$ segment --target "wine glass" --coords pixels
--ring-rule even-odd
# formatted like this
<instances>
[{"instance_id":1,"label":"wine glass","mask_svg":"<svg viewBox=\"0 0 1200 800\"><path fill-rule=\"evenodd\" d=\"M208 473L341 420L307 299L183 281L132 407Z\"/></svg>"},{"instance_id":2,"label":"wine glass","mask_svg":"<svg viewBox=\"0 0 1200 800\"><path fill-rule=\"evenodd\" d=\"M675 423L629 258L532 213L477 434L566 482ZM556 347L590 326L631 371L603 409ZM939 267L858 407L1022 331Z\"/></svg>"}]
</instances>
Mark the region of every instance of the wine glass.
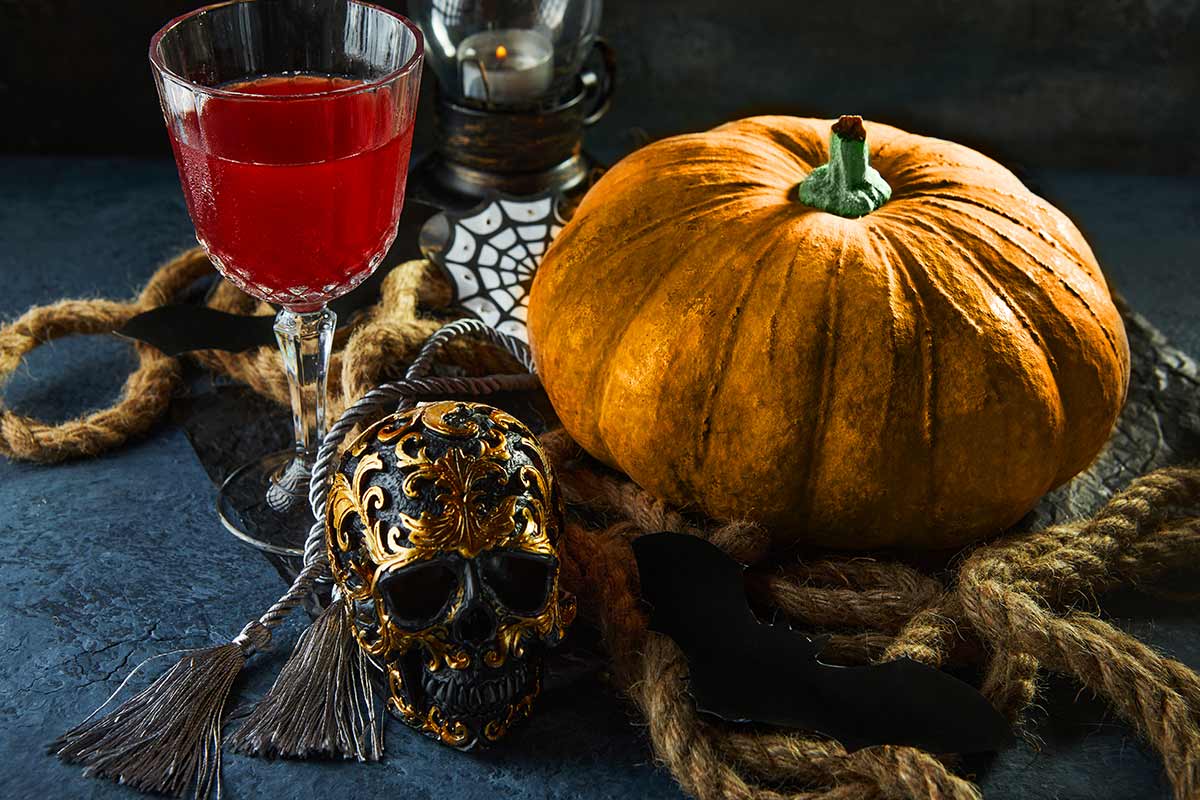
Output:
<instances>
[{"instance_id":1,"label":"wine glass","mask_svg":"<svg viewBox=\"0 0 1200 800\"><path fill-rule=\"evenodd\" d=\"M336 318L325 304L355 287L375 270L394 239L403 202L423 54L422 34L409 20L389 10L354 0L236 0L198 9L171 21L150 40L150 61L190 215L199 241L220 272L243 291L279 307L274 326L290 391L295 437L293 449L269 455L234 471L222 487L217 505L226 528L255 546L280 555L298 555L312 518L306 498L310 467L325 431L326 376Z\"/></svg>"}]
</instances>

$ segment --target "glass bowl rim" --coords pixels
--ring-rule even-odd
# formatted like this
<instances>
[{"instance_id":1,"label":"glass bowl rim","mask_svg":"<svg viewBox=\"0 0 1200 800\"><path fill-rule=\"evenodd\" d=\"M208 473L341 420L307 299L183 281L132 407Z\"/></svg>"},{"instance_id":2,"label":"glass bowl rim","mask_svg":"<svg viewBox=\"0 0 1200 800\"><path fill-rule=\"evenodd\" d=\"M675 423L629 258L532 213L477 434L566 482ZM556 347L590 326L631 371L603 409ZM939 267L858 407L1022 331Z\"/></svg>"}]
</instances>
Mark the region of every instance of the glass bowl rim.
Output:
<instances>
[{"instance_id":1,"label":"glass bowl rim","mask_svg":"<svg viewBox=\"0 0 1200 800\"><path fill-rule=\"evenodd\" d=\"M257 0L226 0L194 9L171 19L152 36L149 47L149 59L153 67L163 76L193 91L209 96L226 98L234 100L265 100L291 102L327 98L331 96L349 95L372 90L395 81L414 71L421 63L424 52L423 35L418 26L405 16L382 6L362 0L347 0L348 3L381 12L397 20L413 35L416 47L412 55L403 65L379 77L344 87L317 92L293 95L265 94L232 90L200 84L186 78L171 69L163 60L159 52L159 43L164 36L179 26L202 14L230 6L257 2Z\"/></svg>"}]
</instances>

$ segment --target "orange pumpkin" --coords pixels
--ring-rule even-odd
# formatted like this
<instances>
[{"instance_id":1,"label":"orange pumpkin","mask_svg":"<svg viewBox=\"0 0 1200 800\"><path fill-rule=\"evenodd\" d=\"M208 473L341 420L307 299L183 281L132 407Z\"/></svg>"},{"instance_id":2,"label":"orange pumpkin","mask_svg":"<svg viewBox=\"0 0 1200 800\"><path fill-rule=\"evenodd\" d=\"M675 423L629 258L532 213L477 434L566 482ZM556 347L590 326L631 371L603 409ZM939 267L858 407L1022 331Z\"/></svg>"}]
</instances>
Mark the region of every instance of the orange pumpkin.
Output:
<instances>
[{"instance_id":1,"label":"orange pumpkin","mask_svg":"<svg viewBox=\"0 0 1200 800\"><path fill-rule=\"evenodd\" d=\"M780 545L798 541L845 548L954 546L1015 524L1046 492L1086 468L1105 442L1125 397L1130 370L1124 327L1090 248L1070 220L994 161L963 146L852 118L832 121L775 116L751 118L649 145L619 162L591 189L539 267L529 301L529 327L537 368L564 427L585 449L662 499L725 519L748 519L768 524Z\"/></svg>"}]
</instances>

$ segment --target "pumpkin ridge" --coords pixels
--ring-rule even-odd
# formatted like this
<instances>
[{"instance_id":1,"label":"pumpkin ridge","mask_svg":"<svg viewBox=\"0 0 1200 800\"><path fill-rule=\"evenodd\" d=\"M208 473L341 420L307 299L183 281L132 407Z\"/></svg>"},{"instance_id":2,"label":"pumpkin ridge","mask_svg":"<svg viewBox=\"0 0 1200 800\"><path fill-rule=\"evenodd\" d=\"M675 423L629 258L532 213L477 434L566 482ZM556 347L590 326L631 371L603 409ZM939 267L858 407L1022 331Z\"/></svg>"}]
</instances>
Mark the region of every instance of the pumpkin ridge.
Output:
<instances>
[{"instance_id":1,"label":"pumpkin ridge","mask_svg":"<svg viewBox=\"0 0 1200 800\"><path fill-rule=\"evenodd\" d=\"M889 253L890 248L876 227L872 226L867 229L868 239L875 257L883 266L887 274L888 300L888 309L890 317L888 348L891 361L888 390L883 410L884 420L893 420L899 386L895 376L901 371L899 337L898 333L899 321L897 311L892 301L894 291L898 290L907 299L915 294L898 272Z\"/></svg>"},{"instance_id":2,"label":"pumpkin ridge","mask_svg":"<svg viewBox=\"0 0 1200 800\"><path fill-rule=\"evenodd\" d=\"M1029 224L1011 214L977 199L964 195L936 191L923 196L933 199L962 203L982 209L1019 227L1025 228L1051 247L1062 252L1076 264L1092 281L1103 280L1102 276L1092 269L1085 257L1073 247L1068 247L1055 237L1049 236L1043 228ZM988 187L990 191L1021 203L1027 203L1030 199L1041 200L1037 195L1028 192L1023 196ZM1040 212L1049 216L1060 213L1048 206L1039 209Z\"/></svg>"},{"instance_id":3,"label":"pumpkin ridge","mask_svg":"<svg viewBox=\"0 0 1200 800\"><path fill-rule=\"evenodd\" d=\"M953 186L943 186L924 195L931 200L957 202L984 210L1019 227L1026 229L1052 248L1062 252L1088 273L1089 277L1094 277L1088 265L1089 260L1073 247L1066 246L1061 240L1047 234L1045 230L1027 220L977 198L967 194L949 193L943 190ZM1027 190L1021 193L1004 191L996 187L987 186L978 188L1018 203L1034 205L1038 212L1046 216L1061 216L1061 212L1054 209L1041 198ZM956 185L961 188L970 188L960 184Z\"/></svg>"},{"instance_id":4,"label":"pumpkin ridge","mask_svg":"<svg viewBox=\"0 0 1200 800\"><path fill-rule=\"evenodd\" d=\"M835 393L833 385L837 370L837 340L841 287L841 277L844 270L846 253L852 228L845 225L836 263L827 283L825 303L826 315L825 345L821 351L821 379L818 404L809 433L806 463L801 484L805 489L798 518L808 521L812 519L816 485L814 478L820 472L829 408Z\"/></svg>"},{"instance_id":5,"label":"pumpkin ridge","mask_svg":"<svg viewBox=\"0 0 1200 800\"><path fill-rule=\"evenodd\" d=\"M1004 403L1015 403L1017 408L1025 409L1029 399L1044 397L1033 384L1026 390L1026 379L990 359L974 379L955 378L953 368L948 373L935 369L932 375L942 388L934 407L943 412L949 411L950 416L936 416L950 441L960 436L965 417L956 409L956 399L965 390L985 390L1003 407ZM1037 416L1039 431L1044 424L1048 439L1041 436L1032 445L1049 460L1028 465L1012 474L1022 476L1009 482L1005 489L1012 494L1014 509L1019 503L1026 510L1047 490L1054 485L1067 460L1076 457L1078 445L1073 446L1069 454L1051 446L1052 441L1071 443L1067 421L1060 407L1053 418L1044 422ZM924 267L917 273L944 303L937 326L944 340L954 325L969 321L972 339L968 344L973 348L977 342L985 356L991 352L986 343L995 339L991 320L976 320L972 311L947 300L953 293L950 285L945 284L939 270L949 270L949 275L962 266L955 262ZM982 475L961 475L963 455L952 450L938 459L935 449L931 470L933 481L934 515L944 524L953 520L962 501L955 499L957 491L954 481L962 478L964 486L974 491L981 485ZM1007 468L1021 464L1023 450L1019 448L1020 434L1002 427L990 430L989 439L977 438L977 444L986 444L994 458L994 466ZM1016 378L1019 387L1016 394L1000 390L994 379L999 376ZM912 241L920 246L928 240L926 235L916 235ZM1062 390L1056 382L1052 390L1061 398ZM972 525L976 523L960 520L953 524ZM987 428L988 416L979 420ZM1037 374L1025 372L1031 378Z\"/></svg>"},{"instance_id":6,"label":"pumpkin ridge","mask_svg":"<svg viewBox=\"0 0 1200 800\"><path fill-rule=\"evenodd\" d=\"M960 258L1007 307L1036 346L1036 350L1042 357L1051 379L1049 387L1053 389L1053 399L1057 408L1065 409L1057 362L1046 341L1027 314L984 267L982 263L954 237L949 235L941 226L924 219L914 218L910 222L940 237L942 241L958 252ZM1061 442L1066 433L1066 420L1063 414L1055 425L1056 433L1055 451L1062 452ZM992 243L988 242L974 234L979 241L992 248L997 255L1003 257ZM955 232L960 235L974 235L967 231L959 227ZM1043 493L1058 485L1053 483L1043 488ZM1055 471L1056 477L1061 470L1060 465ZM1066 322L1074 328L1073 324L1068 318ZM991 228L981 221L977 220L986 227Z\"/></svg>"},{"instance_id":7,"label":"pumpkin ridge","mask_svg":"<svg viewBox=\"0 0 1200 800\"><path fill-rule=\"evenodd\" d=\"M913 256L902 243L895 240L890 231L883 227L875 227L881 239L891 251L894 258L888 259L889 264L898 265L897 274L909 291L922 322L921 339L921 357L924 377L922 391L922 429L929 458L925 479L926 507L935 508L938 494L936 475L937 456L941 438L937 435L937 418L936 407L938 395L937 376L937 354L933 334L933 323L922 292L914 277L908 259Z\"/></svg>"},{"instance_id":8,"label":"pumpkin ridge","mask_svg":"<svg viewBox=\"0 0 1200 800\"><path fill-rule=\"evenodd\" d=\"M617 373L610 365L624 348L626 339L645 307L657 296L665 281L673 277L670 269L660 269L652 279L641 284L643 289L636 303L630 303L620 310L620 315L610 318L603 336L599 334L591 341L605 355L604 361L591 367L585 377L587 385L584 395L599 399L591 401L601 409L612 407L611 397ZM710 239L722 240L728 229L740 226L748 217L763 213L764 209L760 206L747 209L736 217L723 220L691 244L688 250L705 249ZM595 434L611 452L610 437L603 432L609 426L602 410L595 422ZM720 268L706 271L706 282L692 286L694 293L700 293L713 282L721 280L725 275ZM689 255L686 251L677 256L685 261ZM662 413L661 408L655 408L655 414ZM673 360L678 356L677 352L672 355Z\"/></svg>"},{"instance_id":9,"label":"pumpkin ridge","mask_svg":"<svg viewBox=\"0 0 1200 800\"><path fill-rule=\"evenodd\" d=\"M932 272L930 264L937 260L937 256L926 252L923 248L923 239L911 229L920 227L914 223L914 215L903 213L897 209L895 215L891 217L892 238L895 242L895 233L902 233L905 238L904 244L905 250L913 259L918 267L916 273L923 276L927 285L943 302L946 307L953 310L954 314L974 330L976 334L982 336L986 335L979 322L970 311L962 306L954 296Z\"/></svg>"},{"instance_id":10,"label":"pumpkin ridge","mask_svg":"<svg viewBox=\"0 0 1200 800\"><path fill-rule=\"evenodd\" d=\"M669 137L650 144L634 152L605 175L602 181L607 180L619 168L621 179L642 169L668 175L680 170L691 170L708 165L715 167L714 173L729 172L724 168L731 161L737 161L773 179L775 184L760 180L745 181L757 189L769 189L773 192L780 188L790 188L798 176L806 175L812 168L807 154L789 147L778 141L765 142L736 123L729 123L720 141L713 141L711 136L703 134L686 134ZM696 148L697 152L672 153L672 149L681 145ZM728 188L737 182L721 183ZM815 155L823 159L823 150ZM714 182L706 185L711 188L718 184ZM614 186L620 192L624 187Z\"/></svg>"},{"instance_id":11,"label":"pumpkin ridge","mask_svg":"<svg viewBox=\"0 0 1200 800\"><path fill-rule=\"evenodd\" d=\"M968 238L975 244L989 249L995 258L986 262L974 257L968 249L941 228L940 233L944 241L951 243L964 259L970 263L976 273L1013 313L1042 352L1055 381L1056 390L1059 390L1059 371L1056 358L1049 348L1049 340L1040 330L1031 316L1011 293L1007 292L993 274L984 265L991 263L1012 263L995 243L979 233L960 227L955 230L956 238ZM1043 286L1022 269L1012 264L1013 271L1022 277L1034 289L1041 290ZM995 228L977 217L971 215L970 219L994 234ZM1042 293L1045 305L1053 307L1055 303Z\"/></svg>"},{"instance_id":12,"label":"pumpkin ridge","mask_svg":"<svg viewBox=\"0 0 1200 800\"><path fill-rule=\"evenodd\" d=\"M995 164L964 163L947 160L945 152L930 151L927 138L915 137L920 141L919 146L923 149L920 156L904 151L895 155L877 157L881 173L889 183L903 183L903 188L899 193L908 198L919 197L947 185L970 187L987 186L998 190L1007 187L1026 189L1014 175Z\"/></svg>"},{"instance_id":13,"label":"pumpkin ridge","mask_svg":"<svg viewBox=\"0 0 1200 800\"><path fill-rule=\"evenodd\" d=\"M667 238L676 234L675 228L690 216L706 216L747 201L746 197L740 196L735 198L724 197L716 200L708 199L673 211L665 216L659 217L648 216L644 224L632 230L624 231L614 240L606 242L605 250L609 253L615 253L624 249L633 242L638 246L630 252L653 245L661 238ZM548 258L558 243L557 238L547 253Z\"/></svg>"},{"instance_id":14,"label":"pumpkin ridge","mask_svg":"<svg viewBox=\"0 0 1200 800\"><path fill-rule=\"evenodd\" d=\"M997 239L1014 246L1043 272L1051 273L1056 279L1054 283L1064 287L1072 297L1080 298L1082 294L1062 273L1044 260L1031 253L1027 247L1022 246L988 219L979 215L967 214L963 209L955 207L954 202L986 210L985 206L956 199L946 202L931 203L937 208L958 214L976 222ZM972 237L977 241L985 243L1006 263L1012 262L994 242L977 233L971 233ZM1071 257L1072 264L1087 278L1092 279L1086 263ZM1033 286L1041 288L1042 284L1031 274L1022 269L1016 271ZM1027 227L1019 226L1017 222L1006 215L996 214L998 218L1032 232L1036 232ZM1089 311L1089 315L1100 324L1095 312L1082 301L1082 306Z\"/></svg>"},{"instance_id":15,"label":"pumpkin ridge","mask_svg":"<svg viewBox=\"0 0 1200 800\"><path fill-rule=\"evenodd\" d=\"M624 259L644 249L656 247L661 240L676 236L674 228L682 222L681 218L711 203L715 208L704 208L702 216L711 214L726 207L746 202L744 198L724 199L716 202L704 201L659 219L649 219L644 225L613 242L606 242L604 250L609 256L598 261L602 268L592 270L588 281L578 281L556 287L554 301L559 313L576 306L581 295L589 295L599 285L612 280L622 280L615 274L622 271ZM596 225L588 228L568 226L551 245L537 273L538 276L548 274L557 268L556 252L568 250L574 238L595 240L603 238L607 232L601 226L597 232ZM642 299L653 292L658 281L669 271L665 268L657 270L654 277L645 284ZM640 303L630 303L622 309L633 314L640 308ZM585 210L581 208L575 213L580 216ZM530 294L536 290L537 278ZM613 341L619 340L619 336L613 336ZM743 213L753 213L753 208Z\"/></svg>"},{"instance_id":16,"label":"pumpkin ridge","mask_svg":"<svg viewBox=\"0 0 1200 800\"><path fill-rule=\"evenodd\" d=\"M805 482L811 472L814 455L811 445L817 421L815 414L805 412L820 406L820 392L822 385L810 380L804 382L805 389L792 398L792 416L800 428L796 441L804 440L805 446L797 445L794 449L804 460L803 467L796 471L803 479L796 480L789 489L797 497L803 497ZM800 247L793 247L791 257L787 259L787 265L781 275L779 293L772 302L772 315L769 322L775 325L779 317L779 308L788 306L788 301L803 290L797 287L798 265L804 249ZM769 330L767 357L767 362L773 366L773 373L779 368L774 366L778 358L776 351L780 346L778 330ZM790 524L806 524L811 517L811 507L805 504ZM796 223L792 223L789 234L784 241L785 245L797 235ZM794 342L787 338L781 345L785 348ZM812 402L813 393L817 393L816 403Z\"/></svg>"},{"instance_id":17,"label":"pumpkin ridge","mask_svg":"<svg viewBox=\"0 0 1200 800\"><path fill-rule=\"evenodd\" d=\"M1061 312L1061 306L1047 290L1046 286L1004 253L995 242L977 232L964 228L957 228L959 235L970 239L989 248L996 257L992 263L1009 269L1007 281L1012 282L1019 280L1031 288L1031 295L1039 296L1041 305L1054 310L1071 332L1070 337L1052 337L1059 347L1069 347L1069 342L1079 341L1085 338L1072 315ZM1087 403L1082 400L1068 402L1062 390L1063 382L1062 371L1057 362L1051 338L1043 336L1043 350L1048 360L1060 398L1064 398L1060 405L1064 411L1065 424L1069 426L1075 412L1086 411ZM964 215L998 239L1009 241L995 226L980 216L967 214L951 205L938 204L945 210ZM1071 477L1088 462L1076 463L1078 456L1071 459L1065 458L1053 484L1048 489L1060 485ZM1062 275L1022 247L1021 252L1041 270L1050 272L1059 278L1054 285L1067 285ZM1089 367L1097 385L1103 387L1106 383L1103 370L1095 363L1081 362ZM1103 329L1103 323L1092 314L1093 322ZM1082 452L1082 448L1077 445L1070 450ZM1069 419L1065 413L1071 407L1072 414ZM1091 451L1088 461L1096 454ZM1076 293L1067 291L1073 297L1077 297ZM1084 405L1084 409L1077 408L1080 403Z\"/></svg>"},{"instance_id":18,"label":"pumpkin ridge","mask_svg":"<svg viewBox=\"0 0 1200 800\"><path fill-rule=\"evenodd\" d=\"M824 162L822 160L814 161L810 159L811 154L801 149L801 144L793 135L782 133L766 124L762 117L752 117L720 126L726 133L740 137L744 136L748 138L746 151L754 152L754 146L763 144L762 140L754 141L756 135L765 139L782 153L790 156L792 161L804 168L805 175ZM823 143L823 134L814 126L805 126L807 131L819 142ZM815 154L818 159L827 159L829 154L826 147Z\"/></svg>"},{"instance_id":19,"label":"pumpkin ridge","mask_svg":"<svg viewBox=\"0 0 1200 800\"><path fill-rule=\"evenodd\" d=\"M652 295L659 284L669 276L669 271L661 268L642 287L640 296L620 309L619 315L611 317L604 333L597 332L596 336L604 340L605 345L601 351L605 355L602 361L592 365L582 377L586 386L585 397L599 397L598 405L603 408L609 395L611 382L615 376L610 364L628 330L638 316L648 297ZM604 425L603 415L599 415L593 422L593 439L599 442L616 462L615 456L612 452L603 431Z\"/></svg>"},{"instance_id":20,"label":"pumpkin ridge","mask_svg":"<svg viewBox=\"0 0 1200 800\"><path fill-rule=\"evenodd\" d=\"M999 285L995 279L982 265L962 244L956 237L952 236L942 227L926 220L914 217L910 222L938 237L957 252L964 262L970 264L973 271L993 293L997 297L1004 303L1040 350L1045 350L1045 343L1041 334L1033 325L1031 320L1024 310L1015 302L1014 298ZM993 246L981 237L976 237L976 241L992 247L995 253L1000 254ZM1054 370L1052 355L1044 352L1048 361L1047 366Z\"/></svg>"},{"instance_id":21,"label":"pumpkin ridge","mask_svg":"<svg viewBox=\"0 0 1200 800\"><path fill-rule=\"evenodd\" d=\"M1045 271L1051 275L1074 297L1093 319L1103 335L1110 348L1114 357L1121 361L1120 349L1117 345L1113 334L1103 322L1086 297L1059 272L1032 253L1029 249L1009 235L992 226L987 226L996 233L997 237L1019 250ZM1036 235L1037 231L1030 226L1014 219L1008 219L1011 223Z\"/></svg>"},{"instance_id":22,"label":"pumpkin ridge","mask_svg":"<svg viewBox=\"0 0 1200 800\"><path fill-rule=\"evenodd\" d=\"M1002 211L980 200L963 195L938 192L923 195L922 200L937 208L965 215L965 211L957 206L966 206L988 212L997 218L1031 234L1051 246L1062 255L1091 282L1099 282L1087 258L1073 248L1068 248L1056 240L1049 239L1042 227ZM974 215L967 215L972 219L976 219L998 238L1011 242L1011 237L1004 233L985 217ZM1055 273L1062 281L1067 279L1039 258L1045 268ZM1025 203L1028 199L1012 195L1013 199ZM1026 254L1029 248L1021 247ZM1046 213L1046 209L1041 209L1042 213Z\"/></svg>"},{"instance_id":23,"label":"pumpkin ridge","mask_svg":"<svg viewBox=\"0 0 1200 800\"><path fill-rule=\"evenodd\" d=\"M765 356L767 363L772 364L776 363L776 351L779 343L778 338L778 319L780 307L784 304L786 293L789 289L799 256L799 249L795 248L780 280L782 290L777 303L773 304L768 324L767 348Z\"/></svg>"},{"instance_id":24,"label":"pumpkin ridge","mask_svg":"<svg viewBox=\"0 0 1200 800\"><path fill-rule=\"evenodd\" d=\"M714 407L721 390L726 384L722 379L735 350L741 328L742 310L760 277L766 257L788 239L789 230L785 224L777 224L771 236L762 248L750 269L745 269L733 307L733 314L728 323L713 368L713 378L707 388L707 395L701 410L702 415L695 454L695 465L702 470L707 465L711 441L711 426ZM772 209L767 217L778 215L787 218L784 209Z\"/></svg>"},{"instance_id":25,"label":"pumpkin ridge","mask_svg":"<svg viewBox=\"0 0 1200 800\"><path fill-rule=\"evenodd\" d=\"M932 171L933 164L923 163L912 168L888 169L882 173L888 181L895 184L893 198L914 201L920 201L941 191L952 188L978 188L991 178L991 174L980 170L972 183L964 183L961 170L957 179L943 177Z\"/></svg>"},{"instance_id":26,"label":"pumpkin ridge","mask_svg":"<svg viewBox=\"0 0 1200 800\"><path fill-rule=\"evenodd\" d=\"M647 217L642 225L622 231L606 248L612 253L634 242L642 244L647 236L657 233L665 237L672 232L670 228L695 212L703 209L706 214L721 210L724 206L738 203L742 198L731 199L727 197L710 198L699 201L693 205L671 210L668 214L662 217Z\"/></svg>"},{"instance_id":27,"label":"pumpkin ridge","mask_svg":"<svg viewBox=\"0 0 1200 800\"><path fill-rule=\"evenodd\" d=\"M697 435L696 449L694 455L696 466L701 468L707 462L711 440L711 432L713 408L721 386L721 377L728 365L741 321L741 312L750 287L750 280L744 278L733 307L733 311L718 349L718 356L714 365L715 372L706 390L706 394L701 410L701 420ZM761 263L761 258L756 263L753 272L757 273Z\"/></svg>"}]
</instances>

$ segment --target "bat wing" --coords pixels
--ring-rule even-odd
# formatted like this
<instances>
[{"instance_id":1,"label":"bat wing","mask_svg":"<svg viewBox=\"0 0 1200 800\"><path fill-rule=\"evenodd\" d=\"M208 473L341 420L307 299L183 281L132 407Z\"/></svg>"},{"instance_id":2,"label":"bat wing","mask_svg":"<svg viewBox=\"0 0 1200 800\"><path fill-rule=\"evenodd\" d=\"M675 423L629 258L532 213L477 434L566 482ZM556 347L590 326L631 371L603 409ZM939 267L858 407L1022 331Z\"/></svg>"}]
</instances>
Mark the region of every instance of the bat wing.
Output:
<instances>
[{"instance_id":1,"label":"bat wing","mask_svg":"<svg viewBox=\"0 0 1200 800\"><path fill-rule=\"evenodd\" d=\"M634 543L645 599L652 607L651 628L674 638L689 661L691 691L700 709L732 721L750 721L816 731L830 735L853 747L881 744L913 745L937 752L979 752L999 749L1013 740L1006 721L972 686L946 673L906 659L873 666L839 667L818 661L819 644L787 627L760 622L746 603L742 567L709 542L679 534L663 533L643 537Z\"/></svg>"}]
</instances>

